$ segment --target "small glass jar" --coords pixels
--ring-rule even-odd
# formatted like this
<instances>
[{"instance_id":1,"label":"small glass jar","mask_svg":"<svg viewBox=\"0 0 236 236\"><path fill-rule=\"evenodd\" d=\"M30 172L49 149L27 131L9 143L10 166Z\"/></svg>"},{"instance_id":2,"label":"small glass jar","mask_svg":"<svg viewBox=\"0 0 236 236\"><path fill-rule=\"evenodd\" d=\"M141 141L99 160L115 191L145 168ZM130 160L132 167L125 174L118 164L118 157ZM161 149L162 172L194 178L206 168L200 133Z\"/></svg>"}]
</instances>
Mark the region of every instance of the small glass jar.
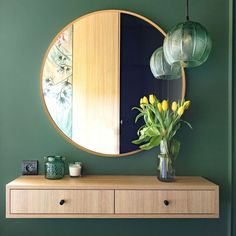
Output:
<instances>
[{"instance_id":1,"label":"small glass jar","mask_svg":"<svg viewBox=\"0 0 236 236\"><path fill-rule=\"evenodd\" d=\"M65 173L65 158L61 156L48 156L44 158L46 159L45 166L45 178L50 179L62 179L64 177Z\"/></svg>"},{"instance_id":2,"label":"small glass jar","mask_svg":"<svg viewBox=\"0 0 236 236\"><path fill-rule=\"evenodd\" d=\"M69 173L70 177L78 177L82 176L82 163L80 162L76 162L74 163L70 163L69 166Z\"/></svg>"}]
</instances>

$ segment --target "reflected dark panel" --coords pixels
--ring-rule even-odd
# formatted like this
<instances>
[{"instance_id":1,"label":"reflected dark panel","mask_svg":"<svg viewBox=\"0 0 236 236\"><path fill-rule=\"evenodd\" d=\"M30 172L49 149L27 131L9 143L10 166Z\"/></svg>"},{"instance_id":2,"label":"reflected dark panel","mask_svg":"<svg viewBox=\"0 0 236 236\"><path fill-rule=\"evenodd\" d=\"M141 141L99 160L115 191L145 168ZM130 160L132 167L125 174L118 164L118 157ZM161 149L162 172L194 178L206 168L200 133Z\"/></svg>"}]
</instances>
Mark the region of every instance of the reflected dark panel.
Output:
<instances>
[{"instance_id":1,"label":"reflected dark panel","mask_svg":"<svg viewBox=\"0 0 236 236\"><path fill-rule=\"evenodd\" d=\"M164 38L164 35L151 25L139 18L126 14L121 14L121 47L120 54L121 59L120 84L120 117L121 121L120 130L120 153L124 153L136 150L138 146L131 143L137 138L137 130L142 124L141 118L137 124L133 123L137 113L136 111L131 111L132 107L139 105L139 99L145 95L154 94L160 99L169 99L170 101L177 98L181 92L181 80L167 81L157 79L152 75L149 64L150 58L155 49L162 46Z\"/></svg>"}]
</instances>

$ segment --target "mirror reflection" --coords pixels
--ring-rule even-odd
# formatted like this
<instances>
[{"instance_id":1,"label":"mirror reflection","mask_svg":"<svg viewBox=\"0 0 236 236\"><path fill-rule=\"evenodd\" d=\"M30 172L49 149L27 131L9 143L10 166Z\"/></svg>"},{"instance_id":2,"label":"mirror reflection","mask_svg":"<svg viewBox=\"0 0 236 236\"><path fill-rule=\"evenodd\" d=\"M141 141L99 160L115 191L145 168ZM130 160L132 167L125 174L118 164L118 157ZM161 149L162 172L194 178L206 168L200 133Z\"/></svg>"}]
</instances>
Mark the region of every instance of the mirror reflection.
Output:
<instances>
[{"instance_id":1,"label":"mirror reflection","mask_svg":"<svg viewBox=\"0 0 236 236\"><path fill-rule=\"evenodd\" d=\"M139 99L145 95L154 94L160 99L177 100L183 97L184 78L176 80L157 80L152 74L149 64L150 58L155 49L163 45L164 32L153 23L145 18L129 12L109 10L86 15L73 22L60 32L49 48L44 61L42 73L42 94L47 111L55 124L73 143L88 151L103 155L126 155L136 152L137 146L131 143L137 136L137 131L141 124L135 124L134 120L137 113L131 109L139 104Z\"/></svg>"}]
</instances>

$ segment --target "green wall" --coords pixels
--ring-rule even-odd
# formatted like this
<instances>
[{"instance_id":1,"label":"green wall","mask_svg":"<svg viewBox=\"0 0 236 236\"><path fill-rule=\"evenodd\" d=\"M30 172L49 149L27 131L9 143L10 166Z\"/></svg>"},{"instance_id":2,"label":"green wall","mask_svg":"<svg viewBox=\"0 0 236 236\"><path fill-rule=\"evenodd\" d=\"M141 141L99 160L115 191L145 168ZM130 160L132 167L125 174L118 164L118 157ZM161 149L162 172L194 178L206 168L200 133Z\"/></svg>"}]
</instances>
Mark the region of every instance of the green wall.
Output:
<instances>
[{"instance_id":1,"label":"green wall","mask_svg":"<svg viewBox=\"0 0 236 236\"><path fill-rule=\"evenodd\" d=\"M231 110L230 76L229 43L229 29L232 23L229 19L229 0L206 0L190 1L191 5L190 15L193 20L201 22L208 30L213 40L213 49L208 61L203 66L187 71L187 96L192 102L192 107L186 117L195 128L191 131L186 128L182 129L179 139L182 143L181 153L177 162L177 175L200 175L210 179L220 185L220 219L17 219L5 219L5 184L12 180L21 174L20 167L21 161L25 159L39 159L42 174L42 156L56 153L67 156L69 161L76 160L81 160L85 164L87 174L103 174L156 175L157 149L122 158L107 158L95 156L84 152L71 145L60 136L49 122L42 106L39 89L40 87L39 78L41 63L45 52L49 44L62 27L83 14L100 9L123 9L136 12L149 18L157 23L167 31L178 22L184 20L185 10L185 0L39 0L0 0L0 145L0 236L30 235L39 236L45 235L50 236L81 235L85 236L100 235L104 236L108 235L139 236L144 235L208 236L206 235L223 236L230 235L231 223L231 159L231 149L229 145Z\"/></svg>"}]
</instances>

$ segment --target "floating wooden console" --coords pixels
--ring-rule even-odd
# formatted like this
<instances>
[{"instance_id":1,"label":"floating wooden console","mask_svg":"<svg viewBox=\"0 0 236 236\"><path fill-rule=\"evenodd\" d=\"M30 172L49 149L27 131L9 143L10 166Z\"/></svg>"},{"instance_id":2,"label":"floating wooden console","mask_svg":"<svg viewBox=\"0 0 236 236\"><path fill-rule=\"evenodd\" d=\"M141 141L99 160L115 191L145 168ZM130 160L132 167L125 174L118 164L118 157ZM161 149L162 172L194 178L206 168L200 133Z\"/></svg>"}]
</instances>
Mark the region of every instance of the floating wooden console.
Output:
<instances>
[{"instance_id":1,"label":"floating wooden console","mask_svg":"<svg viewBox=\"0 0 236 236\"><path fill-rule=\"evenodd\" d=\"M66 177L60 180L48 180L41 176L22 176L6 185L6 217L9 218L219 218L219 187L215 184L201 177L177 177L175 182L171 183L165 183L158 181L155 176L87 176L80 178L74 178Z\"/></svg>"}]
</instances>

